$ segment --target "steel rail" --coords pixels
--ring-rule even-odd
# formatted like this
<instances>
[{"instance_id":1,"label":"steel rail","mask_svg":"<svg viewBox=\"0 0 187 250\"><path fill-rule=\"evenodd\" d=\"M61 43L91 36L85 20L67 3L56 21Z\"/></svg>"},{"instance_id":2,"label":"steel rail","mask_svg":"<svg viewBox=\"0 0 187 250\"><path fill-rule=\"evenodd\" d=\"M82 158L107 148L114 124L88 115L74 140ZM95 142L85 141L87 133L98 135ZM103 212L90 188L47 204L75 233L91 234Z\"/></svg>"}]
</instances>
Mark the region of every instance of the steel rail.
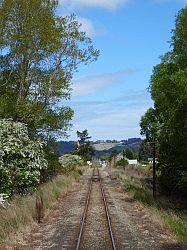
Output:
<instances>
[{"instance_id":1,"label":"steel rail","mask_svg":"<svg viewBox=\"0 0 187 250\"><path fill-rule=\"evenodd\" d=\"M104 204L105 210L107 221L109 231L110 237L112 244L112 249L115 250L116 250L116 246L113 233L111 221L108 207L106 199L106 197L104 189L102 182L101 175L100 177L99 169L97 168L99 179L101 191Z\"/></svg>"},{"instance_id":2,"label":"steel rail","mask_svg":"<svg viewBox=\"0 0 187 250\"><path fill-rule=\"evenodd\" d=\"M90 180L89 185L87 196L84 210L83 215L81 220L81 224L78 238L76 246L76 250L80 250L81 241L82 239L84 226L86 219L86 217L90 201L91 194L93 181L94 181L95 171L96 168L94 168L93 171L92 176ZM111 221L109 213L108 205L107 204L105 192L103 186L101 177L99 171L98 167L97 169L97 174L101 191L103 201L104 205L105 211L108 227L110 237L112 245L112 249L115 250L116 250L116 247L113 233L112 228Z\"/></svg>"},{"instance_id":3,"label":"steel rail","mask_svg":"<svg viewBox=\"0 0 187 250\"><path fill-rule=\"evenodd\" d=\"M89 183L89 187L86 200L85 206L83 214L81 221L81 224L78 238L76 246L76 250L79 250L80 248L81 241L83 233L84 223L85 225L86 215L87 213L90 200L91 193L93 181L93 178L95 170L94 168L93 171L92 176Z\"/></svg>"}]
</instances>

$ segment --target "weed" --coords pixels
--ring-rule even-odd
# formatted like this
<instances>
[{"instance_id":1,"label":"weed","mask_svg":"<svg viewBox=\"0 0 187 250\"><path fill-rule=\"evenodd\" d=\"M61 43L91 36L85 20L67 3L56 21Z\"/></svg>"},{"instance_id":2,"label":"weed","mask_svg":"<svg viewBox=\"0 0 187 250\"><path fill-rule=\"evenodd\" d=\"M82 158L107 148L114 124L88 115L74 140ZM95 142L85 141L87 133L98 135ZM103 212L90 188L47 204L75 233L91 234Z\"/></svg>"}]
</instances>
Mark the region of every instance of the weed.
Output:
<instances>
[{"instance_id":1,"label":"weed","mask_svg":"<svg viewBox=\"0 0 187 250\"><path fill-rule=\"evenodd\" d=\"M44 215L44 210L51 208L54 203L62 194L66 193L68 188L78 177L78 173L72 173L68 176L60 175L54 178L53 180L46 183L42 184L39 188L34 194L25 196L18 196L13 198L9 205L7 205L6 209L2 207L0 209L0 245L4 243L9 243L13 241L15 234L21 232L29 225L29 228L36 221L41 222Z\"/></svg>"},{"instance_id":2,"label":"weed","mask_svg":"<svg viewBox=\"0 0 187 250\"><path fill-rule=\"evenodd\" d=\"M141 179L126 175L121 175L120 178L125 190L131 193L134 199L138 200L140 202L150 209L153 214L158 218L156 219L161 218L160 224L166 226L175 234L178 239L184 242L187 242L187 222L183 215L177 211L176 210L175 206L165 198L159 198L155 200L152 195L152 190L151 190L149 185L146 185L146 184L145 180L141 180Z\"/></svg>"}]
</instances>

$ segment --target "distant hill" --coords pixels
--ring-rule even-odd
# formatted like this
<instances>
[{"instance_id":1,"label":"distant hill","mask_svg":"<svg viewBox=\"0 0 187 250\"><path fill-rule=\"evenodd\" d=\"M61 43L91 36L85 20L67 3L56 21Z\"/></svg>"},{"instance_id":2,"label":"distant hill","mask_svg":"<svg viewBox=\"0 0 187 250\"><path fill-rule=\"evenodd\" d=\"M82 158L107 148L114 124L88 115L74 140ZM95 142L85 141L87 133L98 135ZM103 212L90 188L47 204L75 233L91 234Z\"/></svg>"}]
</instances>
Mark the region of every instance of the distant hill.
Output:
<instances>
[{"instance_id":1,"label":"distant hill","mask_svg":"<svg viewBox=\"0 0 187 250\"><path fill-rule=\"evenodd\" d=\"M130 138L127 140L123 140L119 142L115 141L116 140L110 141L111 140L103 141L104 140L100 141L93 142L93 145L96 151L96 155L98 156L104 153L110 153L114 150L120 152L128 148L132 149L133 150L138 150L142 141L141 138ZM60 147L60 154L71 152L76 149L77 142L73 141L59 141Z\"/></svg>"},{"instance_id":2,"label":"distant hill","mask_svg":"<svg viewBox=\"0 0 187 250\"><path fill-rule=\"evenodd\" d=\"M71 152L76 149L77 142L73 141L59 141L60 147L60 154L62 154Z\"/></svg>"},{"instance_id":3,"label":"distant hill","mask_svg":"<svg viewBox=\"0 0 187 250\"><path fill-rule=\"evenodd\" d=\"M140 138L130 138L126 140L121 140L121 143L129 145L135 143L141 143L142 139Z\"/></svg>"},{"instance_id":4,"label":"distant hill","mask_svg":"<svg viewBox=\"0 0 187 250\"><path fill-rule=\"evenodd\" d=\"M96 142L96 145L94 142L93 145L96 150L96 155L99 156L106 153L110 153L114 150L117 150L115 151L120 152L128 148L134 150L138 150L142 141L141 138L130 138L127 140L123 140L119 142L115 142L111 143L107 142L108 141L104 142L103 141L100 143Z\"/></svg>"},{"instance_id":5,"label":"distant hill","mask_svg":"<svg viewBox=\"0 0 187 250\"><path fill-rule=\"evenodd\" d=\"M113 143L109 142L111 143L105 142L97 143L99 142L95 143L94 141L93 145L94 147L97 151L108 150L114 147L119 145L119 143Z\"/></svg>"}]
</instances>

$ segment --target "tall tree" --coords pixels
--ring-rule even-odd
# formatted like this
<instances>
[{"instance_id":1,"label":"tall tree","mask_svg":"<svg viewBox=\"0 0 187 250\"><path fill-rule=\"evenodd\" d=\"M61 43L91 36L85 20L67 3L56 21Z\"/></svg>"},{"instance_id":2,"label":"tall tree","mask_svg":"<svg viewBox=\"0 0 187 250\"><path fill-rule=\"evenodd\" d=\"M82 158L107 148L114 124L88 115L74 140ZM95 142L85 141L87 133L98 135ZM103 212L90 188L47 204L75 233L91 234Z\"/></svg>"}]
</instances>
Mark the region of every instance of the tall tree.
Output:
<instances>
[{"instance_id":1,"label":"tall tree","mask_svg":"<svg viewBox=\"0 0 187 250\"><path fill-rule=\"evenodd\" d=\"M155 142L157 139L159 131L159 118L157 117L156 110L152 108L150 108L146 111L145 115L141 117L140 125L141 129L140 133L145 136L147 141L150 142Z\"/></svg>"},{"instance_id":2,"label":"tall tree","mask_svg":"<svg viewBox=\"0 0 187 250\"><path fill-rule=\"evenodd\" d=\"M60 17L55 15L55 11L58 4L57 0L34 0L30 1L20 0L1 0L0 5L0 71L1 75L0 82L1 95L0 100L0 118L12 118L16 121L20 121L28 124L29 128L38 131L47 133L51 131L56 132L65 132L68 126L73 113L71 109L64 106L62 100L70 97L71 90L70 83L74 72L79 64L83 63L87 64L97 59L99 52L93 48L91 39L87 37L85 33L80 31L81 24L77 23L75 15Z\"/></svg>"},{"instance_id":3,"label":"tall tree","mask_svg":"<svg viewBox=\"0 0 187 250\"><path fill-rule=\"evenodd\" d=\"M95 151L89 140L91 138L88 134L88 132L89 131L85 130L81 132L77 131L78 143L77 148L75 152L76 154L81 156L83 159L87 161L93 159L91 158L95 155Z\"/></svg>"},{"instance_id":4,"label":"tall tree","mask_svg":"<svg viewBox=\"0 0 187 250\"><path fill-rule=\"evenodd\" d=\"M91 138L92 137L88 136L88 130L87 129L81 132L77 131L78 143L79 145L84 144L87 140Z\"/></svg>"},{"instance_id":5,"label":"tall tree","mask_svg":"<svg viewBox=\"0 0 187 250\"><path fill-rule=\"evenodd\" d=\"M151 145L149 145L151 144L146 141L148 140L143 140L140 146L138 154L138 157L140 161L148 161L148 158L152 158L153 156L153 150Z\"/></svg>"},{"instance_id":6,"label":"tall tree","mask_svg":"<svg viewBox=\"0 0 187 250\"><path fill-rule=\"evenodd\" d=\"M133 151L131 149L127 148L124 153L125 155L129 160L134 158Z\"/></svg>"},{"instance_id":7,"label":"tall tree","mask_svg":"<svg viewBox=\"0 0 187 250\"><path fill-rule=\"evenodd\" d=\"M186 85L187 79L187 7L180 10L176 18L175 27L171 41L171 51L167 52L161 59L161 63L155 66L153 72L151 79L150 88L151 95L154 103L156 117L158 118L159 126L155 127L155 121L150 119L149 110L141 121L141 125L147 121L150 125L150 128L155 128L159 145L159 157L158 157L161 174L160 178L163 189L166 193L180 192L178 191L185 193L187 189L187 83Z\"/></svg>"}]
</instances>

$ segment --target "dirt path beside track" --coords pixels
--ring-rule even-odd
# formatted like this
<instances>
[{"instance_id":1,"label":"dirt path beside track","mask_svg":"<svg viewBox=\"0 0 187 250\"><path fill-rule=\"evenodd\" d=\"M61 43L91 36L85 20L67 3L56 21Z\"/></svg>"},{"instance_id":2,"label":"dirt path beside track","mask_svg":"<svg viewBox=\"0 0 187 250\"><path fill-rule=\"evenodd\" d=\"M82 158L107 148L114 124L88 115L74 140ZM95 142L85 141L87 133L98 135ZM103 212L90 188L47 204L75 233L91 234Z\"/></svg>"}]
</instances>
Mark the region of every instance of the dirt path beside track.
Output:
<instances>
[{"instance_id":1,"label":"dirt path beside track","mask_svg":"<svg viewBox=\"0 0 187 250\"><path fill-rule=\"evenodd\" d=\"M103 181L113 229L117 249L121 250L122 249L126 250L129 249L135 250L142 249L146 250L150 249L154 250L181 249L187 249L183 246L179 245L169 232L163 228L155 221L153 217L141 204L130 197L129 194L123 191L118 180L110 176L107 169L105 170L100 170ZM24 242L18 244L16 249L23 249L27 250L32 249L65 249L70 250L75 248L87 194L89 180L92 174L92 169L89 169L83 176L79 182L75 184L66 196L61 198L50 213L44 220L42 223L33 228L29 235L25 235ZM102 223L102 215L103 211L100 210L100 202L101 200L98 194L97 186L95 186L93 191L91 205L89 224L86 235L84 240L87 242L83 248L84 249L90 250L90 244L96 247L92 249L103 250L109 250L108 245L92 241L106 241L105 233L102 233L103 228L99 228Z\"/></svg>"}]
</instances>

